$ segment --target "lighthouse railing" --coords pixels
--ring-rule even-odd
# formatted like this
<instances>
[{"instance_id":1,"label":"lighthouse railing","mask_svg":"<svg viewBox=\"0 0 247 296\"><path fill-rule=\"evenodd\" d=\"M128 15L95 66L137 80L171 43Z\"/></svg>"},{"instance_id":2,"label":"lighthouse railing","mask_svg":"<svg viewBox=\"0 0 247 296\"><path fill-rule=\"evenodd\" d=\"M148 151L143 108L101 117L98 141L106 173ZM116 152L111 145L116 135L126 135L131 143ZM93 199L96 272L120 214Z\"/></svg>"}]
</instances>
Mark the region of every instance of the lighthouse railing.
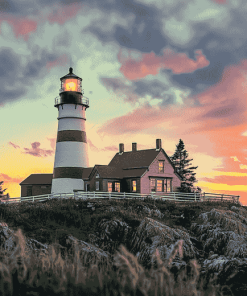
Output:
<instances>
[{"instance_id":1,"label":"lighthouse railing","mask_svg":"<svg viewBox=\"0 0 247 296\"><path fill-rule=\"evenodd\" d=\"M90 199L100 198L107 199L141 199L150 198L156 200L165 200L179 202L191 202L214 201L232 201L241 204L239 200L240 196L223 194L211 193L202 193L196 192L190 193L172 192L164 193L164 192L157 194L157 192L152 192L148 194L133 193L121 192L112 192L86 191L74 190L74 193L49 194L40 195L34 196L20 197L12 198L5 200L0 200L3 203L25 202L29 201L33 202L44 201L48 199L52 199L56 198L61 199Z\"/></svg>"},{"instance_id":2,"label":"lighthouse railing","mask_svg":"<svg viewBox=\"0 0 247 296\"><path fill-rule=\"evenodd\" d=\"M80 101L81 104L89 105L89 99L87 97L81 96ZM57 105L61 103L61 99L59 95L58 97L55 98L55 105Z\"/></svg>"}]
</instances>

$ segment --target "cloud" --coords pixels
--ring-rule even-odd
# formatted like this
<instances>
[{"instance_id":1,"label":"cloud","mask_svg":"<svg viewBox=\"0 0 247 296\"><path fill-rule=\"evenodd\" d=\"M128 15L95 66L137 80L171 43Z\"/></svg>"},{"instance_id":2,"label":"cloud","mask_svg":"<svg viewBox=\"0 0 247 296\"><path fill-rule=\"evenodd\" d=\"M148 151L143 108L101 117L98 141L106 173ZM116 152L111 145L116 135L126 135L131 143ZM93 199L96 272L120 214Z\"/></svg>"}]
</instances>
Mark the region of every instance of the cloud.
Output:
<instances>
[{"instance_id":1,"label":"cloud","mask_svg":"<svg viewBox=\"0 0 247 296\"><path fill-rule=\"evenodd\" d=\"M23 153L38 157L45 157L50 156L54 154L54 151L52 150L47 150L39 148L40 144L39 142L33 142L35 143L31 143L32 148L31 149L29 148L25 148L23 149L27 152L21 152Z\"/></svg>"},{"instance_id":2,"label":"cloud","mask_svg":"<svg viewBox=\"0 0 247 296\"><path fill-rule=\"evenodd\" d=\"M157 56L152 52L147 54L143 54L141 60L137 61L132 58L124 58L121 54L121 49L118 55L118 60L122 65L120 70L126 78L130 80L134 80L142 78L148 75L157 75L161 68L166 69L170 69L174 74L189 73L193 72L197 69L207 67L209 64L209 62L203 54L201 50L196 50L195 53L196 57L196 61L189 58L186 54L182 53L176 53L169 49L163 50L163 56Z\"/></svg>"},{"instance_id":3,"label":"cloud","mask_svg":"<svg viewBox=\"0 0 247 296\"><path fill-rule=\"evenodd\" d=\"M49 11L52 10L47 17L50 23L57 23L61 25L65 23L68 20L75 18L75 17L78 13L79 12L82 5L78 3L70 3L72 4L62 5L54 5L52 8L50 7Z\"/></svg>"},{"instance_id":4,"label":"cloud","mask_svg":"<svg viewBox=\"0 0 247 296\"><path fill-rule=\"evenodd\" d=\"M235 161L239 162L238 158L235 156L230 156L230 158L231 158Z\"/></svg>"},{"instance_id":5,"label":"cloud","mask_svg":"<svg viewBox=\"0 0 247 296\"><path fill-rule=\"evenodd\" d=\"M20 146L13 144L15 143L9 142L7 143L11 145L16 149L16 148L20 148Z\"/></svg>"},{"instance_id":6,"label":"cloud","mask_svg":"<svg viewBox=\"0 0 247 296\"><path fill-rule=\"evenodd\" d=\"M16 38L18 38L19 36L23 36L24 40L27 41L31 32L35 32L37 28L37 21L27 18L18 17L12 16L5 17L7 18L2 17L1 20L2 21L4 20L10 24L13 29Z\"/></svg>"},{"instance_id":7,"label":"cloud","mask_svg":"<svg viewBox=\"0 0 247 296\"><path fill-rule=\"evenodd\" d=\"M5 182L6 183L11 183L9 182L15 183L19 183L24 180L21 178L13 178L6 174L0 173L0 180L4 180L4 183L2 185L3 187Z\"/></svg>"}]
</instances>

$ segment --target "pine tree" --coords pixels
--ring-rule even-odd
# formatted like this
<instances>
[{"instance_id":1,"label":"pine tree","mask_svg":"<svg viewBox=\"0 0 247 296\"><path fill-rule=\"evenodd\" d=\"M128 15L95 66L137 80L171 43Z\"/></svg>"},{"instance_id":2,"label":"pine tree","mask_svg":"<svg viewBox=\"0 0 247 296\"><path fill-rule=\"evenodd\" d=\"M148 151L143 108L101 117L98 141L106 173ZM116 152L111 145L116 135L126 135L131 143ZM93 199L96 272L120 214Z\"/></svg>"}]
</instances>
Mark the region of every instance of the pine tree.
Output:
<instances>
[{"instance_id":1,"label":"pine tree","mask_svg":"<svg viewBox=\"0 0 247 296\"><path fill-rule=\"evenodd\" d=\"M2 183L3 185L4 181L0 181L0 197L3 196L4 191L8 189L7 188L3 190L2 187Z\"/></svg>"},{"instance_id":2,"label":"pine tree","mask_svg":"<svg viewBox=\"0 0 247 296\"><path fill-rule=\"evenodd\" d=\"M185 192L190 193L195 191L200 192L201 192L201 188L198 187L195 189L193 183L196 183L197 181L195 177L196 173L192 172L199 167L192 167L186 168L190 165L192 165L188 163L194 159L187 159L188 155L187 151L185 150L185 146L183 141L180 139L175 152L171 158L170 156L170 158L174 165L176 169L177 173L179 173L182 178L181 187L178 188L179 192Z\"/></svg>"}]
</instances>

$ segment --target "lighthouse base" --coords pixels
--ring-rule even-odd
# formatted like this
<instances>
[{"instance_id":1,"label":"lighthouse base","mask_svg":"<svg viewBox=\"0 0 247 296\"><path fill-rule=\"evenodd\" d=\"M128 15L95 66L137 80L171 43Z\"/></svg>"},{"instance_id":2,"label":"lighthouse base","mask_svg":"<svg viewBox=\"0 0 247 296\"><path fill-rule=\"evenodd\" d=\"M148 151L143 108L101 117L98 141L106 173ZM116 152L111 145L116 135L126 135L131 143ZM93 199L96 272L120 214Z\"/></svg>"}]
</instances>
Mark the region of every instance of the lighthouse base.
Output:
<instances>
[{"instance_id":1,"label":"lighthouse base","mask_svg":"<svg viewBox=\"0 0 247 296\"><path fill-rule=\"evenodd\" d=\"M74 193L73 190L84 190L84 181L81 179L62 178L57 178L59 179L53 179L52 182L51 194L55 194L70 193Z\"/></svg>"}]
</instances>

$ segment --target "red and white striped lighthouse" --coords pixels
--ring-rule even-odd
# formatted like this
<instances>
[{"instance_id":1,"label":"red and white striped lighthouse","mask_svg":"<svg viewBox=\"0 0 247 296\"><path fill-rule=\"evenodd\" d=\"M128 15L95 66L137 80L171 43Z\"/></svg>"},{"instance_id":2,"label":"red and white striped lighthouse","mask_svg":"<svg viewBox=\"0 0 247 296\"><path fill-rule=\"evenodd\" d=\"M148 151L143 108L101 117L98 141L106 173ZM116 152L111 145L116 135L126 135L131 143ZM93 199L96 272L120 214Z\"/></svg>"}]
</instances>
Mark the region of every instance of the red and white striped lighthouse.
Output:
<instances>
[{"instance_id":1,"label":"red and white striped lighthouse","mask_svg":"<svg viewBox=\"0 0 247 296\"><path fill-rule=\"evenodd\" d=\"M73 193L73 189L84 190L84 182L82 179L82 174L83 168L87 168L89 164L88 159L88 151L85 127L85 120L86 122L85 112L89 105L89 100L83 96L83 92L81 84L82 79L74 74L72 68L69 68L69 73L61 78L61 88L59 92L60 97L55 99L55 103L54 107L58 108L58 127L54 166L51 192L52 194L65 193Z\"/></svg>"}]
</instances>

